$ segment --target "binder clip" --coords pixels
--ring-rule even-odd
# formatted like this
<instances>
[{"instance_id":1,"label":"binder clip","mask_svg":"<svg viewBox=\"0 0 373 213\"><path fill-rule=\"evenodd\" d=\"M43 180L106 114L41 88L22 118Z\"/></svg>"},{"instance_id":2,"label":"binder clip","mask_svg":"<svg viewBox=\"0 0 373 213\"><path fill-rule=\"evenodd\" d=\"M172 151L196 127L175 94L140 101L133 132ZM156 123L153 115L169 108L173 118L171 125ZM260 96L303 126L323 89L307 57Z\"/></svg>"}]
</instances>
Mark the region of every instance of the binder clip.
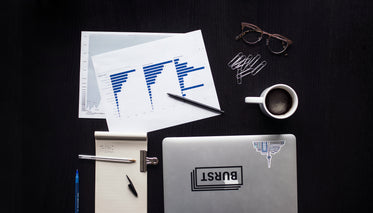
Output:
<instances>
[{"instance_id":1,"label":"binder clip","mask_svg":"<svg viewBox=\"0 0 373 213\"><path fill-rule=\"evenodd\" d=\"M147 157L147 151L145 150L140 150L140 172L146 172L147 170L147 166L150 165L158 165L159 161L157 157Z\"/></svg>"}]
</instances>

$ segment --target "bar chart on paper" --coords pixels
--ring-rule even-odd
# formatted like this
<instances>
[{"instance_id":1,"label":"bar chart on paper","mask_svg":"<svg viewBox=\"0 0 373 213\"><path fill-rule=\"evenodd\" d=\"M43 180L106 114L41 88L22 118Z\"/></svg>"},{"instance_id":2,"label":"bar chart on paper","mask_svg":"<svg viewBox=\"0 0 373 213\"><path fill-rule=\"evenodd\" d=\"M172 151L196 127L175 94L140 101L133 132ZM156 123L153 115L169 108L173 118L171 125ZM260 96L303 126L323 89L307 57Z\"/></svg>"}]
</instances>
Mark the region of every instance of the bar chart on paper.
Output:
<instances>
[{"instance_id":1,"label":"bar chart on paper","mask_svg":"<svg viewBox=\"0 0 373 213\"><path fill-rule=\"evenodd\" d=\"M104 106L107 123L110 131L151 131L167 127L214 116L215 113L185 104L169 97L167 93L178 94L216 108L220 108L201 33L199 30L190 33L159 40L140 45L98 55L92 57L101 95L104 99Z\"/></svg>"},{"instance_id":2,"label":"bar chart on paper","mask_svg":"<svg viewBox=\"0 0 373 213\"><path fill-rule=\"evenodd\" d=\"M161 39L177 35L172 33L144 33L122 32L108 32L86 31L82 31L81 38L81 59L80 63L79 108L79 118L105 118L105 113L102 107L101 97L99 90L94 68L92 62L91 56L104 53L111 51L129 47L144 43Z\"/></svg>"},{"instance_id":3,"label":"bar chart on paper","mask_svg":"<svg viewBox=\"0 0 373 213\"><path fill-rule=\"evenodd\" d=\"M159 111L160 105L164 105L163 103L168 101L170 99L164 100L165 94L171 91L179 93L185 97L190 91L202 89L205 85L203 79L192 80L195 73L202 72L205 70L205 66L193 66L188 64L188 62L180 62L180 58L171 59L158 62L150 63L139 68L130 69L123 71L117 71L110 73L109 78L110 85L107 85L110 89L112 104L112 109L115 110L116 117L122 117L123 113L128 117L130 113L135 112L143 114L149 112L149 108L152 111ZM144 90L147 95L147 100L139 100L144 97ZM133 73L138 69L142 69L142 72ZM136 107L130 106L135 102L137 103ZM137 89L133 89L134 87L129 85L136 85ZM125 89L125 85L130 88ZM187 78L190 81L186 81Z\"/></svg>"},{"instance_id":4,"label":"bar chart on paper","mask_svg":"<svg viewBox=\"0 0 373 213\"><path fill-rule=\"evenodd\" d=\"M188 66L188 62L180 63L179 62L179 58L149 65L143 67L143 70L146 82L146 85L152 109L154 109L153 97L152 90L152 86L156 84L156 80L159 75L161 75L164 70L165 66L168 64L172 64L173 61L174 68L173 66L171 71L177 73L177 80L180 88L180 92L183 96L187 96L186 91L189 90L204 86L203 82L198 84L187 86L185 84L184 78L188 76L188 72L189 73L196 71L202 70L205 68L204 66L195 68L192 66ZM172 79L167 79L170 80Z\"/></svg>"},{"instance_id":5,"label":"bar chart on paper","mask_svg":"<svg viewBox=\"0 0 373 213\"><path fill-rule=\"evenodd\" d=\"M147 91L148 91L150 101L152 108L153 109L154 109L152 91L152 85L154 85L156 81L157 76L161 74L164 69L165 64L171 63L172 61L173 60L169 60L167 61L150 65L146 66L143 67L144 74L146 82Z\"/></svg>"},{"instance_id":6,"label":"bar chart on paper","mask_svg":"<svg viewBox=\"0 0 373 213\"><path fill-rule=\"evenodd\" d=\"M122 90L123 84L127 81L128 77L128 73L134 72L136 70L135 69L127 71L126 71L110 75L111 84L113 89L113 92L115 100L118 115L120 118L120 111L119 104L118 93L123 91Z\"/></svg>"},{"instance_id":7,"label":"bar chart on paper","mask_svg":"<svg viewBox=\"0 0 373 213\"><path fill-rule=\"evenodd\" d=\"M193 89L204 86L204 84L199 84L186 87L185 85L184 78L185 77L189 74L188 73L204 69L206 68L204 66L195 68L192 66L187 66L188 63L187 62L181 63L179 63L179 58L176 59L174 59L175 68L178 76L178 79L182 96L186 96L185 91L188 90Z\"/></svg>"}]
</instances>

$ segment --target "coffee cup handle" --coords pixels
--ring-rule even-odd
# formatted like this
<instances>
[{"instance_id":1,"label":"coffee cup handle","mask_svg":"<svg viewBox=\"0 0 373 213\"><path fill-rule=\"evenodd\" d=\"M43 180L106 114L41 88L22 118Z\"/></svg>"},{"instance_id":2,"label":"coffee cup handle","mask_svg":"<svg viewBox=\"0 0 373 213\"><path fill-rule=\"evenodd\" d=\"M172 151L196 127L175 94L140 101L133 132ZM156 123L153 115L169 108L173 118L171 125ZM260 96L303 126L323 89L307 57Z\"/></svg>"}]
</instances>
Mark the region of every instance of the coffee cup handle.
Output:
<instances>
[{"instance_id":1,"label":"coffee cup handle","mask_svg":"<svg viewBox=\"0 0 373 213\"><path fill-rule=\"evenodd\" d=\"M257 103L259 104L264 102L264 98L262 97L245 97L245 103Z\"/></svg>"}]
</instances>

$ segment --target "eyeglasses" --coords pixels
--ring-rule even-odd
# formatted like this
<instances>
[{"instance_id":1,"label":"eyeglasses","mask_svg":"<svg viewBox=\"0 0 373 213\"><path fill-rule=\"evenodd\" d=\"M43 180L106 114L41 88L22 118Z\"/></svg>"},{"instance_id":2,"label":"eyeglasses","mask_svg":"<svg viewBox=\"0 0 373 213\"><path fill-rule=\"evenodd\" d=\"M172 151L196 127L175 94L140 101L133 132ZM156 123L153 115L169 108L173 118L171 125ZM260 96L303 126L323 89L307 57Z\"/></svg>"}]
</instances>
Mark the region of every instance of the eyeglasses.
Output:
<instances>
[{"instance_id":1,"label":"eyeglasses","mask_svg":"<svg viewBox=\"0 0 373 213\"><path fill-rule=\"evenodd\" d=\"M264 31L257 26L249 23L242 22L241 24L241 28L242 32L234 39L238 40L242 38L245 43L250 44L255 44L262 40L264 34L265 35L269 36L266 40L266 44L271 53L278 54L283 54L290 44L294 43L289 39L281 35L277 34L271 34L267 32Z\"/></svg>"}]
</instances>

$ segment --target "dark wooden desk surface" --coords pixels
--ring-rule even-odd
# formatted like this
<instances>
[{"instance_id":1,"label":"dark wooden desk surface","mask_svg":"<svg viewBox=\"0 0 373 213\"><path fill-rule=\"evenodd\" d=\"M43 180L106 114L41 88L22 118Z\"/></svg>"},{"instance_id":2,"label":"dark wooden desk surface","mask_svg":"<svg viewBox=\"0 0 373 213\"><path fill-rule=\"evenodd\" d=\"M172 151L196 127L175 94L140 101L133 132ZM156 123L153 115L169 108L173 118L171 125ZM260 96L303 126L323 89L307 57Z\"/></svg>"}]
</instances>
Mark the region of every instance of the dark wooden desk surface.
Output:
<instances>
[{"instance_id":1,"label":"dark wooden desk surface","mask_svg":"<svg viewBox=\"0 0 373 213\"><path fill-rule=\"evenodd\" d=\"M161 144L163 138L169 136L223 135L250 134L293 133L297 138L299 212L361 212L372 205L372 166L373 77L373 34L372 4L370 0L354 1L341 0L255 1L224 1L220 0L202 1L160 1L84 0L77 1L33 0L3 2L5 16L2 20L6 58L1 87L2 91L1 111L5 120L3 158L2 191L7 199L0 212L74 212L74 177L76 167L80 170L80 208L83 213L94 212L94 162L79 161L77 157L79 153L95 154L93 131L107 129L105 121L93 119L78 119L80 47L80 31L163 32L186 32L198 29L202 31L221 107L226 113L220 116L149 133L149 154L162 157ZM299 98L299 109L291 119L278 121L265 117L256 106L243 104L244 96L258 95L264 88L276 83L287 83L297 91ZM240 21L252 22L269 32L285 35L294 41L286 57L269 54L263 42L255 46L249 46L233 39L240 31ZM237 85L232 71L226 65L239 51L248 54L260 53L269 65L256 76L244 78L242 85ZM148 170L148 212L163 212L162 166Z\"/></svg>"}]
</instances>

